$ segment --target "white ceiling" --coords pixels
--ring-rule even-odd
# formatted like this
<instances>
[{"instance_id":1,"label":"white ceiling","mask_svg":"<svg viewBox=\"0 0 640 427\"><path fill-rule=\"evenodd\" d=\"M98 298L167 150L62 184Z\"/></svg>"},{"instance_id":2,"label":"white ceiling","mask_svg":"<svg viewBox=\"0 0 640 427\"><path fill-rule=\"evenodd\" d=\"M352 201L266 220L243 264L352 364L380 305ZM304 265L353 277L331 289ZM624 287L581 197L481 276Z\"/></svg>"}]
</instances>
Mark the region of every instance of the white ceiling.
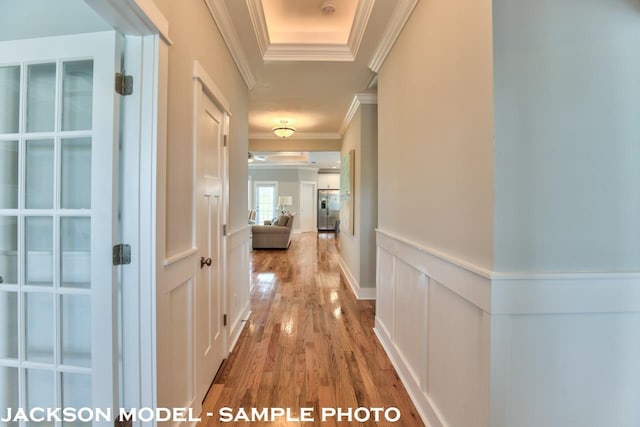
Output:
<instances>
[{"instance_id":1,"label":"white ceiling","mask_svg":"<svg viewBox=\"0 0 640 427\"><path fill-rule=\"evenodd\" d=\"M345 119L356 94L375 92L374 81L375 74L370 67L381 45L388 42L386 30L400 4L406 4L406 0L336 0L337 11L330 15L323 15L320 8L322 0L223 0L238 41L239 49L246 58L249 72L255 81L249 95L249 125L250 139L271 138L271 129L285 119L297 129L296 138L340 138ZM210 4L218 0L208 0Z\"/></svg>"}]
</instances>

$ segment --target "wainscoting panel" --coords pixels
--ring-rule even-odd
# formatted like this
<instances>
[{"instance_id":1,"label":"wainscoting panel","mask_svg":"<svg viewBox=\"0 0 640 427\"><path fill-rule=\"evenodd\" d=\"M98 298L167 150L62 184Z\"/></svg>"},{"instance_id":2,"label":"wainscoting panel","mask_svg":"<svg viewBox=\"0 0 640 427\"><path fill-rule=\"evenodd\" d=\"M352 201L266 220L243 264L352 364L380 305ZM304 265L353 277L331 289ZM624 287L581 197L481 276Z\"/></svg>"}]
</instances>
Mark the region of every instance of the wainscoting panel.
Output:
<instances>
[{"instance_id":1,"label":"wainscoting panel","mask_svg":"<svg viewBox=\"0 0 640 427\"><path fill-rule=\"evenodd\" d=\"M490 305L490 280L479 272L448 261L389 234L378 231L377 247L377 290L376 333L398 372L427 427L489 427L489 381L490 317L482 307Z\"/></svg>"},{"instance_id":2,"label":"wainscoting panel","mask_svg":"<svg viewBox=\"0 0 640 427\"><path fill-rule=\"evenodd\" d=\"M249 265L251 245L250 232L250 227L247 227L231 232L228 237L228 265L227 269L228 311L227 313L229 321L228 328L228 343L227 348L229 352L232 350L250 314L250 276Z\"/></svg>"},{"instance_id":3,"label":"wainscoting panel","mask_svg":"<svg viewBox=\"0 0 640 427\"><path fill-rule=\"evenodd\" d=\"M418 271L402 261L397 261L396 300L397 307L403 309L395 310L395 319L394 342L403 361L408 367L414 381L426 392L427 378L427 338L427 330L428 324L427 319L429 311L428 296L429 278L423 273ZM424 339L415 339L422 336Z\"/></svg>"},{"instance_id":4,"label":"wainscoting panel","mask_svg":"<svg viewBox=\"0 0 640 427\"><path fill-rule=\"evenodd\" d=\"M195 397L194 344L194 321L193 280L189 279L175 287L168 295L170 308L169 310L170 316L169 320L171 348L170 353L171 364L174 368L172 378L172 392L176 407L191 407Z\"/></svg>"}]
</instances>

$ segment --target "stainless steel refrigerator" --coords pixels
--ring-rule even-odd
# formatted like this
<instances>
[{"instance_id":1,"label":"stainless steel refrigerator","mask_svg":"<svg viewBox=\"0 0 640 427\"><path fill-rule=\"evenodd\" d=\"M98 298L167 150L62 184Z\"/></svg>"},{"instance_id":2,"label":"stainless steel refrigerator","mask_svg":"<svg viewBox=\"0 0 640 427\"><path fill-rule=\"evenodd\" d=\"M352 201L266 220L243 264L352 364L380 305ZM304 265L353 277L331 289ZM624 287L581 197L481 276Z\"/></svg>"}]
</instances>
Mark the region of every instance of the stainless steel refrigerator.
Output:
<instances>
[{"instance_id":1,"label":"stainless steel refrigerator","mask_svg":"<svg viewBox=\"0 0 640 427\"><path fill-rule=\"evenodd\" d=\"M318 190L318 206L317 225L318 231L337 231L338 221L339 221L340 203L340 199L339 190Z\"/></svg>"}]
</instances>

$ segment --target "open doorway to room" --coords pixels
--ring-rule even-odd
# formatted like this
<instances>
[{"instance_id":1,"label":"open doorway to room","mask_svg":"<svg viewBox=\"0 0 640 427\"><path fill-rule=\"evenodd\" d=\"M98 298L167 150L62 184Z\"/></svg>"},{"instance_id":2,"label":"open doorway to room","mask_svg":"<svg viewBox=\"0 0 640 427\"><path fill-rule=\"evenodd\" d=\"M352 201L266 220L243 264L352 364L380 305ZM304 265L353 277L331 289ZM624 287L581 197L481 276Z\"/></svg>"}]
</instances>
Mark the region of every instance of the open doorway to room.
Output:
<instances>
[{"instance_id":1,"label":"open doorway to room","mask_svg":"<svg viewBox=\"0 0 640 427\"><path fill-rule=\"evenodd\" d=\"M249 211L255 211L255 225L263 225L283 214L290 214L294 216L293 233L326 231L328 222L334 225L329 229L335 232L339 214L340 153L336 151L316 152L272 152L258 151L249 153L248 186L250 192L249 199ZM329 212L331 216L331 222L327 218Z\"/></svg>"}]
</instances>

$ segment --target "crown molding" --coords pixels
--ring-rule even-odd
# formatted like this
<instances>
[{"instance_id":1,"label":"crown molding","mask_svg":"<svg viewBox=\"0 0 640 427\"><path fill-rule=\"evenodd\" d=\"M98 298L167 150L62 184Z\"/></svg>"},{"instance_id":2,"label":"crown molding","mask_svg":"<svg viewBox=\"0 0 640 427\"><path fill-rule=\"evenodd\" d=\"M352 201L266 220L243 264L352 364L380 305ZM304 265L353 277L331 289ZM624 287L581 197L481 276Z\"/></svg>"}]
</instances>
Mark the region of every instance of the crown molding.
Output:
<instances>
[{"instance_id":1,"label":"crown molding","mask_svg":"<svg viewBox=\"0 0 640 427\"><path fill-rule=\"evenodd\" d=\"M396 41L419 0L398 0L397 4L388 23L382 36L381 41L376 50L368 67L376 73L379 71Z\"/></svg>"},{"instance_id":2,"label":"crown molding","mask_svg":"<svg viewBox=\"0 0 640 427\"><path fill-rule=\"evenodd\" d=\"M261 54L263 58L270 44L271 44L269 36L261 0L246 0L246 2L254 31Z\"/></svg>"},{"instance_id":3,"label":"crown molding","mask_svg":"<svg viewBox=\"0 0 640 427\"><path fill-rule=\"evenodd\" d=\"M255 79L250 69L246 55L243 49L238 35L233 24L230 14L224 0L203 0L219 30L236 65L248 89L251 90L255 85Z\"/></svg>"},{"instance_id":4,"label":"crown molding","mask_svg":"<svg viewBox=\"0 0 640 427\"><path fill-rule=\"evenodd\" d=\"M339 132L339 135L342 137L346 131L356 113L358 109L361 105L372 104L377 104L377 94L369 93L355 94L352 102L346 114Z\"/></svg>"},{"instance_id":5,"label":"crown molding","mask_svg":"<svg viewBox=\"0 0 640 427\"><path fill-rule=\"evenodd\" d=\"M264 61L354 61L355 58L349 46L336 44L301 44L270 44L263 55Z\"/></svg>"},{"instance_id":6,"label":"crown molding","mask_svg":"<svg viewBox=\"0 0 640 427\"><path fill-rule=\"evenodd\" d=\"M368 22L374 6L375 0L360 0L358 3L354 18L353 25L350 34L349 33L348 46L354 59L357 57L357 53L361 44Z\"/></svg>"},{"instance_id":7,"label":"crown molding","mask_svg":"<svg viewBox=\"0 0 640 427\"><path fill-rule=\"evenodd\" d=\"M249 134L249 140L280 140L284 139L289 140L337 140L342 139L340 135L336 133L303 133L299 132L295 133L289 138L282 138L278 137L272 132L260 132Z\"/></svg>"},{"instance_id":8,"label":"crown molding","mask_svg":"<svg viewBox=\"0 0 640 427\"><path fill-rule=\"evenodd\" d=\"M268 163L267 164L254 162L247 165L249 169L259 169L282 170L300 170L305 171L318 172L320 168L315 167L311 167L303 163L293 164L285 164L287 165Z\"/></svg>"}]
</instances>

